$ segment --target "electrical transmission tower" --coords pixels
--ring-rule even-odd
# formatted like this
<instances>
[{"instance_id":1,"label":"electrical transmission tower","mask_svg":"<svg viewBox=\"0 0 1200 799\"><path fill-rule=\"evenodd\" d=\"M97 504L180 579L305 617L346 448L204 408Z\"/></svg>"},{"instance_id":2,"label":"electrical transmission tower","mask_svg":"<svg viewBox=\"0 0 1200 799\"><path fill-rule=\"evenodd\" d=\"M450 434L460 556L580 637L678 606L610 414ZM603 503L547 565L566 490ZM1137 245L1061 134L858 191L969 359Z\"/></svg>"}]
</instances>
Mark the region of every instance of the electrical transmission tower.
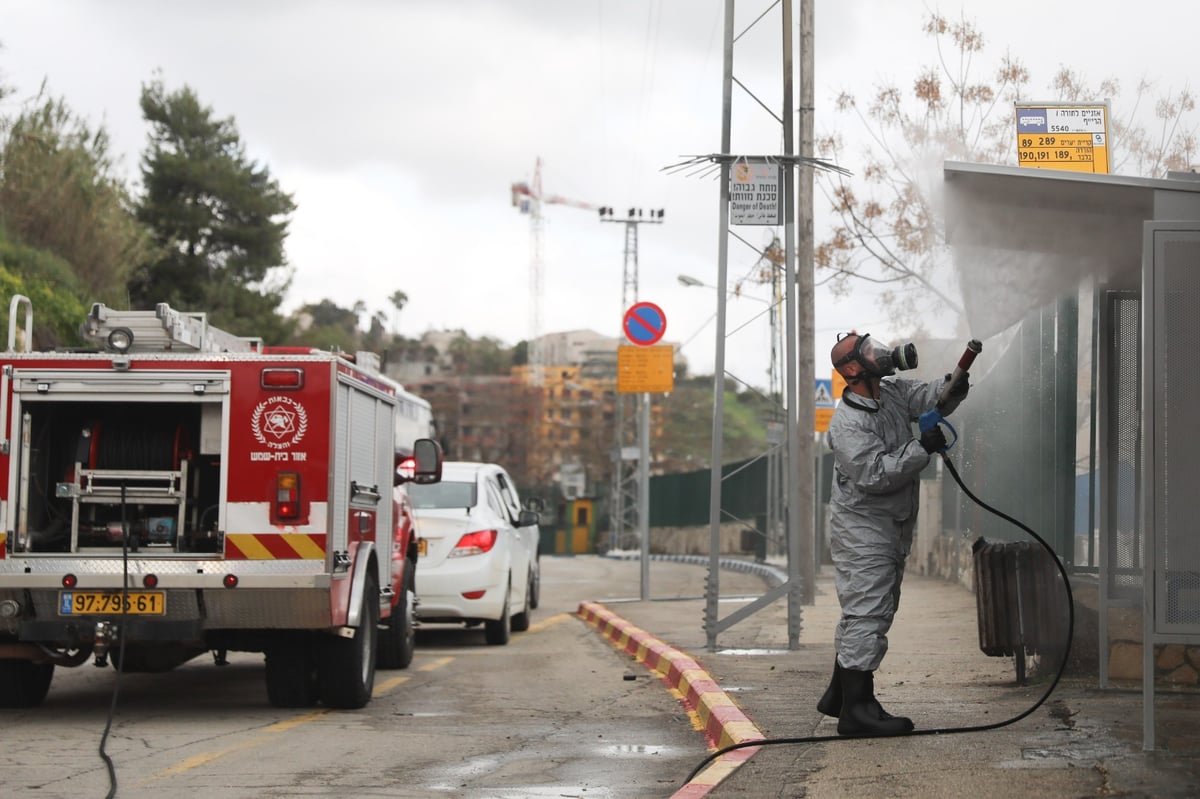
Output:
<instances>
[{"instance_id":1,"label":"electrical transmission tower","mask_svg":"<svg viewBox=\"0 0 1200 799\"><path fill-rule=\"evenodd\" d=\"M772 234L772 239L755 266L753 278L757 283L771 285L770 325L769 396L772 402L768 421L767 486L766 531L762 531L767 537L765 552L769 556L786 556L786 497L787 475L786 420L781 403L786 393L784 380L787 370L780 368L785 349L783 315L785 251L777 235Z\"/></svg>"},{"instance_id":2,"label":"electrical transmission tower","mask_svg":"<svg viewBox=\"0 0 1200 799\"><path fill-rule=\"evenodd\" d=\"M648 424L649 396L644 394L628 394L616 393L615 440L610 525L610 548L626 548L646 535L648 527L648 499L645 495L649 464L643 462L647 448L641 438L649 436ZM622 314L638 301L638 229L641 224L662 224L664 213L662 209L645 210L631 207L625 219L615 218L612 207L599 208L601 222L623 223L625 227ZM646 593L645 571L648 563L643 559L643 599ZM642 429L639 435L639 419Z\"/></svg>"}]
</instances>

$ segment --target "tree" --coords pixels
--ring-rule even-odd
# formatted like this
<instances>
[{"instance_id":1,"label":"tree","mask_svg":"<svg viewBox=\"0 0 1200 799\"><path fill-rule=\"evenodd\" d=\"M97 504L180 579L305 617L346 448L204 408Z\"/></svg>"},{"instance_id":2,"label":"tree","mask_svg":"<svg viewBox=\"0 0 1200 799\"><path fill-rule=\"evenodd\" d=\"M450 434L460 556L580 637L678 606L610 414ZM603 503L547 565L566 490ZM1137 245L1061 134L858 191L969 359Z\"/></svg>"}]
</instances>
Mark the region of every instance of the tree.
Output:
<instances>
[{"instance_id":1,"label":"tree","mask_svg":"<svg viewBox=\"0 0 1200 799\"><path fill-rule=\"evenodd\" d=\"M352 309L345 309L326 299L317 303L303 306L297 311L292 320L293 333L286 340L291 344L309 346L325 349L339 349L345 352L363 350L377 353L387 361L391 349L401 350L400 341L395 337L389 338L385 331L386 315L381 310L370 315L368 329L364 334L360 326L360 319L368 309L363 301L356 301Z\"/></svg>"},{"instance_id":2,"label":"tree","mask_svg":"<svg viewBox=\"0 0 1200 799\"><path fill-rule=\"evenodd\" d=\"M515 345L512 351L512 361L511 365L516 366L523 366L529 364L529 348L528 341L522 340Z\"/></svg>"},{"instance_id":3,"label":"tree","mask_svg":"<svg viewBox=\"0 0 1200 799\"><path fill-rule=\"evenodd\" d=\"M389 301L394 309L393 323L392 330L393 334L397 334L399 329L398 322L400 313L407 304L409 299L406 293L401 290L395 290L389 297Z\"/></svg>"},{"instance_id":4,"label":"tree","mask_svg":"<svg viewBox=\"0 0 1200 799\"><path fill-rule=\"evenodd\" d=\"M662 438L655 443L655 466L665 472L681 472L709 468L711 461L711 443L713 406L712 397L713 381L711 376L677 378L673 392L655 401L661 405L663 413ZM778 406L771 399L751 388L739 392L735 381L726 381L724 400L723 443L723 460L730 462L752 458L763 454L763 442L766 436L765 421L778 412Z\"/></svg>"},{"instance_id":5,"label":"tree","mask_svg":"<svg viewBox=\"0 0 1200 799\"><path fill-rule=\"evenodd\" d=\"M1023 99L1031 78L1023 63L1006 53L985 80L979 78L977 61L984 48L984 36L968 21L953 22L933 11L926 19L924 30L935 42L936 63L921 70L907 93L892 85L879 86L865 107L848 91L838 96L837 109L852 118L865 133L867 144L860 156L848 158L842 133L825 134L816 142L819 155L845 163L853 159L862 165L855 180L832 173L817 173L817 180L836 217L832 235L814 250L818 280L842 296L868 283L882 290L880 302L895 324L915 334L927 333L922 321L931 313L962 312L949 262L939 201L944 160L1014 164L1011 104ZM1154 113L1161 130L1152 133L1142 124L1140 106L1154 88L1144 79L1138 85L1129 112L1110 120L1111 134L1124 156L1112 169L1158 176L1167 168L1185 168L1196 151L1195 126L1186 124L1195 102L1187 89L1157 98ZM1036 100L1086 101L1121 96L1119 81L1108 79L1093 90L1081 76L1062 68L1051 83L1051 97L1039 95Z\"/></svg>"},{"instance_id":6,"label":"tree","mask_svg":"<svg viewBox=\"0 0 1200 799\"><path fill-rule=\"evenodd\" d=\"M69 264L75 276L69 287L81 301L95 300L122 305L127 301L125 287L134 265L154 255L154 248L148 231L135 217L130 193L114 172L107 133L103 127L93 129L61 100L47 96L44 90L8 125L0 154L0 221L10 236L24 244L52 253Z\"/></svg>"},{"instance_id":7,"label":"tree","mask_svg":"<svg viewBox=\"0 0 1200 799\"><path fill-rule=\"evenodd\" d=\"M353 352L360 348L361 333L358 328L358 317L356 311L342 308L329 300L323 300L318 303L305 305L295 315L305 323L296 325L297 332L288 339L288 343L327 349L339 349L346 352Z\"/></svg>"},{"instance_id":8,"label":"tree","mask_svg":"<svg viewBox=\"0 0 1200 799\"><path fill-rule=\"evenodd\" d=\"M450 342L448 350L455 373L459 375L509 375L512 363L512 351L496 338L485 336L476 340L463 333Z\"/></svg>"},{"instance_id":9,"label":"tree","mask_svg":"<svg viewBox=\"0 0 1200 799\"><path fill-rule=\"evenodd\" d=\"M1188 114L1195 110L1195 98L1187 86L1177 92L1170 91L1155 98L1153 116L1157 129L1139 124L1142 102L1150 98L1154 84L1142 78L1135 91L1133 104L1126 115L1118 115L1111 121L1113 139L1120 143L1112 168L1112 172L1162 178L1170 170L1182 171L1192 168L1199 146L1195 124L1188 127ZM1071 102L1088 102L1097 97L1116 97L1122 94L1120 83L1112 78L1102 81L1097 90L1091 90L1082 75L1063 67L1054 76L1053 83L1058 99Z\"/></svg>"},{"instance_id":10,"label":"tree","mask_svg":"<svg viewBox=\"0 0 1200 799\"><path fill-rule=\"evenodd\" d=\"M141 109L150 126L149 143L141 161L144 193L137 216L150 228L163 253L140 266L129 289L134 307L150 308L162 300L184 310L205 310L215 324L237 333L262 336L268 341L282 340L286 331L278 310L291 278L283 247L294 206L291 195L283 192L266 167L249 160L233 119L217 119L188 86L169 94L159 79L142 88Z\"/></svg>"},{"instance_id":11,"label":"tree","mask_svg":"<svg viewBox=\"0 0 1200 799\"><path fill-rule=\"evenodd\" d=\"M381 354L388 349L391 342L386 332L387 315L382 311L377 311L369 317L368 329L362 337L362 348L366 350ZM390 339L394 341L394 335Z\"/></svg>"}]
</instances>

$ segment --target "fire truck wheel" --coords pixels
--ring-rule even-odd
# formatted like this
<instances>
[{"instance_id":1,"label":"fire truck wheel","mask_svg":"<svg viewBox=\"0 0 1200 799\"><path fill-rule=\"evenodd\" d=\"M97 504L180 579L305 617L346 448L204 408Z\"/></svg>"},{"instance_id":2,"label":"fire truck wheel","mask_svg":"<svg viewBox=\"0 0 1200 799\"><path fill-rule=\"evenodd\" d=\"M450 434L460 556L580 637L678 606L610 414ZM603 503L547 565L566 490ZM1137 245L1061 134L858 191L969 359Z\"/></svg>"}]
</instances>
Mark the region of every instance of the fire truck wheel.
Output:
<instances>
[{"instance_id":1,"label":"fire truck wheel","mask_svg":"<svg viewBox=\"0 0 1200 799\"><path fill-rule=\"evenodd\" d=\"M316 665L311 654L312 650L307 640L290 640L267 648L265 654L265 669L268 698L272 706L283 708L295 708L310 707L316 704L318 699Z\"/></svg>"},{"instance_id":2,"label":"fire truck wheel","mask_svg":"<svg viewBox=\"0 0 1200 799\"><path fill-rule=\"evenodd\" d=\"M488 645L504 645L508 643L510 638L510 617L511 579L506 594L500 619L485 621L485 640Z\"/></svg>"},{"instance_id":3,"label":"fire truck wheel","mask_svg":"<svg viewBox=\"0 0 1200 799\"><path fill-rule=\"evenodd\" d=\"M531 570L527 583L524 605L522 611L512 616L511 621L511 629L515 632L523 632L528 630L530 625L531 603L533 588L533 575Z\"/></svg>"},{"instance_id":4,"label":"fire truck wheel","mask_svg":"<svg viewBox=\"0 0 1200 799\"><path fill-rule=\"evenodd\" d=\"M411 560L405 563L405 571L401 596L386 625L380 632L376 668L385 669L403 669L408 667L413 660L415 645L415 591L413 574L415 565Z\"/></svg>"},{"instance_id":5,"label":"fire truck wheel","mask_svg":"<svg viewBox=\"0 0 1200 799\"><path fill-rule=\"evenodd\" d=\"M379 614L379 593L375 576L371 575L367 577L359 619L360 623L352 637L327 636L320 642L318 666L320 701L327 707L338 709L361 709L369 702L373 690L377 649Z\"/></svg>"},{"instance_id":6,"label":"fire truck wheel","mask_svg":"<svg viewBox=\"0 0 1200 799\"><path fill-rule=\"evenodd\" d=\"M54 670L54 663L35 663L28 660L0 659L0 708L25 708L37 706L43 701L48 692Z\"/></svg>"}]
</instances>

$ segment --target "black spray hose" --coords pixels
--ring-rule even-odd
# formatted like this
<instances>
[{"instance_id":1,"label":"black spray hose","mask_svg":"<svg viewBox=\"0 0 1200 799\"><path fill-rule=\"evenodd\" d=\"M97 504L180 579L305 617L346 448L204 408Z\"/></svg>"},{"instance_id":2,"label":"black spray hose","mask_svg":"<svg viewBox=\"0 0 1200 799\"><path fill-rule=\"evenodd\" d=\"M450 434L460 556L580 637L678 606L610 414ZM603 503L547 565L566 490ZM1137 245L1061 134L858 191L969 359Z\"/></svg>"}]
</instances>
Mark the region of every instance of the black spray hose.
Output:
<instances>
[{"instance_id":1,"label":"black spray hose","mask_svg":"<svg viewBox=\"0 0 1200 799\"><path fill-rule=\"evenodd\" d=\"M982 732L998 729L1015 723L1031 715L1046 701L1056 688L1065 670L1069 658L1074 626L1074 602L1069 580L1065 567L1052 548L1044 539L1028 526L982 501L966 487L945 451L939 453L952 476L966 495L981 507L1023 529L1043 547L1053 560L1062 578L1067 594L1068 620L1066 641L1061 662L1053 680L1039 699L1031 706L1019 714L1008 719L988 724L959 727L914 730L904 734L887 736L871 735L850 737L837 735L777 738L742 742L727 746L711 753L688 775L685 784L695 778L708 764L728 752L743 748L788 744L802 744L835 741L853 741L865 738L930 736L957 733Z\"/></svg>"},{"instance_id":2,"label":"black spray hose","mask_svg":"<svg viewBox=\"0 0 1200 799\"><path fill-rule=\"evenodd\" d=\"M118 646L118 656L112 696L105 726L99 745L98 754L105 764L109 780L109 789L104 799L114 799L117 791L117 778L114 763L106 751L106 745L117 708L121 676L125 659L125 626L122 622L117 628ZM125 620L128 606L129 540L129 526L127 521L126 484L123 480L121 486L122 563L122 586L121 619Z\"/></svg>"}]
</instances>

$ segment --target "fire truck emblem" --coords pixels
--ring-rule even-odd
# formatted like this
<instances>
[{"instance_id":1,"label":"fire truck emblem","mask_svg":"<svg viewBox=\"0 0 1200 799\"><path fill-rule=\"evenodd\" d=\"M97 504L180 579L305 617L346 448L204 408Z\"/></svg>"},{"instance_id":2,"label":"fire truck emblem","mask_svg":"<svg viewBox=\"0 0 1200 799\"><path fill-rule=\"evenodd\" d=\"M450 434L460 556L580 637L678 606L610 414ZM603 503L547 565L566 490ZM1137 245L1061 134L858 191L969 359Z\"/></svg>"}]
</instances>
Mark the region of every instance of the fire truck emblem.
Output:
<instances>
[{"instance_id":1,"label":"fire truck emblem","mask_svg":"<svg viewBox=\"0 0 1200 799\"><path fill-rule=\"evenodd\" d=\"M285 449L300 442L306 433L308 424L307 413L300 403L288 397L282 396L273 396L257 405L251 417L251 427L255 438L261 443L272 449Z\"/></svg>"}]
</instances>

